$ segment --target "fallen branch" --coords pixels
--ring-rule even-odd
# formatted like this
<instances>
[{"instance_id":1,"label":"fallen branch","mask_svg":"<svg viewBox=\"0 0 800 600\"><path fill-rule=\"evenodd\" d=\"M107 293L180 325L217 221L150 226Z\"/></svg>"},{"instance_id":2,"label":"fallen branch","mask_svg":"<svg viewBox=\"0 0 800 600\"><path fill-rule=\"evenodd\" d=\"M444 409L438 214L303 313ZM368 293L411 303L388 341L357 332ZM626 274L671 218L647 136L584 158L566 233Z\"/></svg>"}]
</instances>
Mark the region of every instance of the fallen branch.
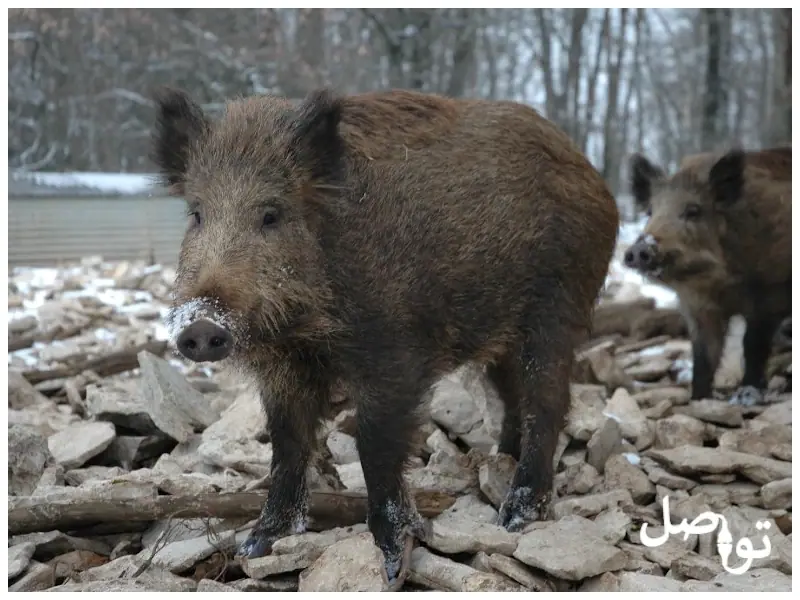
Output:
<instances>
[{"instance_id":1,"label":"fallen branch","mask_svg":"<svg viewBox=\"0 0 800 600\"><path fill-rule=\"evenodd\" d=\"M186 496L164 496L132 494L120 489L118 493L100 494L65 494L60 497L49 494L45 496L8 497L8 511L9 535L52 530L66 531L99 523L152 521L169 518L199 518L206 517L229 518L254 518L258 516L266 496L264 491L209 494ZM367 510L367 494L355 492L311 492L310 515L313 519L335 522L337 526L346 526L365 522ZM416 491L415 498L418 511L425 517L435 517L456 502L454 497L440 492Z\"/></svg>"},{"instance_id":2,"label":"fallen branch","mask_svg":"<svg viewBox=\"0 0 800 600\"><path fill-rule=\"evenodd\" d=\"M72 377L92 369L99 377L106 377L134 369L139 367L137 355L143 350L162 357L169 343L165 341L154 341L121 350L102 356L90 359L82 359L69 366L55 369L26 371L21 374L32 384L35 384L55 379Z\"/></svg>"}]
</instances>

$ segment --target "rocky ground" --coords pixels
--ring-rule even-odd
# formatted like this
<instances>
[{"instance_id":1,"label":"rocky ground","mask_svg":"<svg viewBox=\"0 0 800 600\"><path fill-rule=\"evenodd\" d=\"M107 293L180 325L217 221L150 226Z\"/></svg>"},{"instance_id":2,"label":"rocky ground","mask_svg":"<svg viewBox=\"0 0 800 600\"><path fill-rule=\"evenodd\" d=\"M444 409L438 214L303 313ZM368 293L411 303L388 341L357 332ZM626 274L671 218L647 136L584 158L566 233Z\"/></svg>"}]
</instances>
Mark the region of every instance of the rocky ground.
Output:
<instances>
[{"instance_id":1,"label":"rocky ground","mask_svg":"<svg viewBox=\"0 0 800 600\"><path fill-rule=\"evenodd\" d=\"M164 267L88 260L73 269L17 271L9 279L9 551L9 591L245 591L384 590L381 558L364 524L365 486L353 435L353 409L345 403L320 435L321 454L313 468L312 531L278 541L272 556L240 563L232 555L251 527L269 480L270 444L256 396L242 381L208 367L190 366L168 349L162 321L174 272ZM636 283L615 261L597 316L594 339L580 349L573 379L573 406L554 461L557 469L552 519L531 525L521 533L509 533L493 524L515 462L495 451L502 413L495 393L478 371L466 368L444 379L430 397L430 419L420 430L421 449L407 476L421 510L432 519L431 539L415 548L404 590L489 591L767 591L791 589L791 355L778 348L770 366L772 392L762 407L728 405L724 395L740 376L741 345L735 327L718 379L719 397L689 402L690 346L668 293ZM690 522L708 510L723 516L735 549L725 564L717 545L718 528L688 535L673 532L661 546L649 547L642 540L663 534L667 498L670 523ZM743 565L743 535L757 552L768 537L771 549L741 574L726 572Z\"/></svg>"}]
</instances>

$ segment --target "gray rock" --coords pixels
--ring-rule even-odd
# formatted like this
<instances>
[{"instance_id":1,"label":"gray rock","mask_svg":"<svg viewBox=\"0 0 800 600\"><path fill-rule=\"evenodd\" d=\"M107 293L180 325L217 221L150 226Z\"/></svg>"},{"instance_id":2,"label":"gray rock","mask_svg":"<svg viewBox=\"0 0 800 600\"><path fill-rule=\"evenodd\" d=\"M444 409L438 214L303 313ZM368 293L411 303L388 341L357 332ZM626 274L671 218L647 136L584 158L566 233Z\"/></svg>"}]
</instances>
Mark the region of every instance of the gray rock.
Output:
<instances>
[{"instance_id":1,"label":"gray rock","mask_svg":"<svg viewBox=\"0 0 800 600\"><path fill-rule=\"evenodd\" d=\"M610 418L605 418L602 427L593 433L587 444L587 463L596 469L598 473L602 473L606 463L611 456L622 453L624 449L623 443L622 430L617 420Z\"/></svg>"},{"instance_id":2,"label":"gray rock","mask_svg":"<svg viewBox=\"0 0 800 600\"><path fill-rule=\"evenodd\" d=\"M202 579L198 584L196 592L240 592L236 588L210 579Z\"/></svg>"},{"instance_id":3,"label":"gray rock","mask_svg":"<svg viewBox=\"0 0 800 600\"><path fill-rule=\"evenodd\" d=\"M12 537L9 542L12 546L20 544L32 544L36 547L33 556L38 561L48 561L55 557L65 554L73 550L85 550L106 556L111 552L108 544L99 540L69 536L58 531L23 534Z\"/></svg>"},{"instance_id":4,"label":"gray rock","mask_svg":"<svg viewBox=\"0 0 800 600\"><path fill-rule=\"evenodd\" d=\"M312 565L316 559L312 554L295 553L291 554L269 555L262 557L249 559L244 557L241 561L242 568L247 575L255 579L262 579L269 576L297 571L304 569Z\"/></svg>"},{"instance_id":5,"label":"gray rock","mask_svg":"<svg viewBox=\"0 0 800 600\"><path fill-rule=\"evenodd\" d=\"M355 438L344 433L334 430L329 435L327 439L327 446L331 453L333 460L336 464L347 464L360 461Z\"/></svg>"},{"instance_id":6,"label":"gray rock","mask_svg":"<svg viewBox=\"0 0 800 600\"><path fill-rule=\"evenodd\" d=\"M106 581L99 581L76 583L70 583L61 585L48 590L48 592L68 592L72 593L81 592L154 592L156 593L166 591L156 586L149 585L142 583L137 580L116 580Z\"/></svg>"},{"instance_id":7,"label":"gray rock","mask_svg":"<svg viewBox=\"0 0 800 600\"><path fill-rule=\"evenodd\" d=\"M478 476L466 455L452 456L444 452L437 452L431 455L426 467L410 470L407 474L408 485L414 489L444 492L450 494L460 494L472 489L478 489Z\"/></svg>"},{"instance_id":8,"label":"gray rock","mask_svg":"<svg viewBox=\"0 0 800 600\"><path fill-rule=\"evenodd\" d=\"M534 574L529 568L519 561L513 558L500 554L492 554L488 559L489 567L519 583L530 590L539 592L544 591L555 591L554 586L544 577Z\"/></svg>"},{"instance_id":9,"label":"gray rock","mask_svg":"<svg viewBox=\"0 0 800 600\"><path fill-rule=\"evenodd\" d=\"M791 464L782 461L716 448L708 448L686 445L666 450L648 450L647 455L665 465L672 470L682 475L739 473L757 483L763 484L786 478L791 477Z\"/></svg>"},{"instance_id":10,"label":"gray rock","mask_svg":"<svg viewBox=\"0 0 800 600\"><path fill-rule=\"evenodd\" d=\"M495 524L497 520L498 514L494 508L481 500L475 494L470 494L458 497L452 505L435 518L435 521L445 523L453 522L458 523L470 522L471 523L482 523Z\"/></svg>"},{"instance_id":11,"label":"gray rock","mask_svg":"<svg viewBox=\"0 0 800 600\"><path fill-rule=\"evenodd\" d=\"M366 491L366 484L361 463L359 461L344 465L334 465L340 480L347 490L354 491Z\"/></svg>"},{"instance_id":12,"label":"gray rock","mask_svg":"<svg viewBox=\"0 0 800 600\"><path fill-rule=\"evenodd\" d=\"M364 591L385 591L388 586L384 565L384 555L375 544L372 535L367 532L340 541L326 549L312 565L299 575L298 592L323 591L343 592Z\"/></svg>"},{"instance_id":13,"label":"gray rock","mask_svg":"<svg viewBox=\"0 0 800 600\"><path fill-rule=\"evenodd\" d=\"M605 466L605 486L607 490L624 489L629 491L634 502L641 504L648 504L655 498L655 486L641 468L634 465L623 455L615 455L608 460Z\"/></svg>"},{"instance_id":14,"label":"gray rock","mask_svg":"<svg viewBox=\"0 0 800 600\"><path fill-rule=\"evenodd\" d=\"M557 520L570 515L578 515L584 517L592 517L609 508L616 506L626 506L634 504L629 491L622 489L607 492L592 494L586 496L570 498L557 501L553 505L553 515Z\"/></svg>"},{"instance_id":15,"label":"gray rock","mask_svg":"<svg viewBox=\"0 0 800 600\"><path fill-rule=\"evenodd\" d=\"M625 592L673 592L682 590L681 582L663 577L630 572L623 572L618 575L619 587L616 591Z\"/></svg>"},{"instance_id":16,"label":"gray rock","mask_svg":"<svg viewBox=\"0 0 800 600\"><path fill-rule=\"evenodd\" d=\"M460 382L451 377L444 377L433 387L430 405L430 415L433 420L448 431L457 434L466 434L476 426L482 417L479 405L474 396L468 392Z\"/></svg>"},{"instance_id":17,"label":"gray rock","mask_svg":"<svg viewBox=\"0 0 800 600\"><path fill-rule=\"evenodd\" d=\"M32 560L26 573L18 580L8 588L8 592L32 592L45 590L55 585L55 572L53 568L49 566Z\"/></svg>"},{"instance_id":18,"label":"gray rock","mask_svg":"<svg viewBox=\"0 0 800 600\"><path fill-rule=\"evenodd\" d=\"M572 401L570 410L568 414L566 426L564 430L571 438L584 442L588 442L596 431L602 427L606 419L602 412L605 402L606 386L598 385L573 384L571 388L572 394Z\"/></svg>"},{"instance_id":19,"label":"gray rock","mask_svg":"<svg viewBox=\"0 0 800 600\"><path fill-rule=\"evenodd\" d=\"M409 573L409 581L421 585L437 590L458 592L467 591L524 591L524 588L499 575L481 572L467 565L434 554L422 547L413 549Z\"/></svg>"},{"instance_id":20,"label":"gray rock","mask_svg":"<svg viewBox=\"0 0 800 600\"><path fill-rule=\"evenodd\" d=\"M71 469L79 467L92 458L103 452L111 443L116 435L114 425L106 422L84 422L72 425L61 431L50 436L47 441L49 450L55 461L66 469Z\"/></svg>"},{"instance_id":21,"label":"gray rock","mask_svg":"<svg viewBox=\"0 0 800 600\"><path fill-rule=\"evenodd\" d=\"M367 524L358 524L353 526L336 528L322 532L308 532L287 536L276 541L272 548L273 555L298 554L308 557L310 561L316 560L327 548L345 539L368 532Z\"/></svg>"},{"instance_id":22,"label":"gray rock","mask_svg":"<svg viewBox=\"0 0 800 600\"><path fill-rule=\"evenodd\" d=\"M432 535L430 540L425 540L428 546L444 554L475 553L481 551L488 554L497 553L510 556L516 548L520 537L520 533L510 533L503 528L492 524L464 521L460 523L454 520L446 521L432 520Z\"/></svg>"},{"instance_id":23,"label":"gray rock","mask_svg":"<svg viewBox=\"0 0 800 600\"><path fill-rule=\"evenodd\" d=\"M221 468L247 472L260 477L269 475L272 456L272 444L265 444L252 439L231 439L211 437L201 439L196 454L206 462Z\"/></svg>"},{"instance_id":24,"label":"gray rock","mask_svg":"<svg viewBox=\"0 0 800 600\"><path fill-rule=\"evenodd\" d=\"M763 485L760 491L763 507L769 509L790 509L792 498L792 478L788 478L775 481Z\"/></svg>"},{"instance_id":25,"label":"gray rock","mask_svg":"<svg viewBox=\"0 0 800 600\"><path fill-rule=\"evenodd\" d=\"M249 578L239 580L231 582L229 585L239 592L296 592L298 589L298 577L294 576L282 576L278 577L271 577L264 580Z\"/></svg>"},{"instance_id":26,"label":"gray rock","mask_svg":"<svg viewBox=\"0 0 800 600\"><path fill-rule=\"evenodd\" d=\"M687 388L679 387L657 387L652 389L640 391L633 395L633 399L641 406L649 408L657 405L666 400L673 406L683 405L689 403L690 392Z\"/></svg>"},{"instance_id":27,"label":"gray rock","mask_svg":"<svg viewBox=\"0 0 800 600\"><path fill-rule=\"evenodd\" d=\"M636 402L625 388L618 388L608 401L604 413L606 417L618 420L624 438L631 441L638 451L652 445L654 437L654 432L645 416Z\"/></svg>"},{"instance_id":28,"label":"gray rock","mask_svg":"<svg viewBox=\"0 0 800 600\"><path fill-rule=\"evenodd\" d=\"M600 532L603 539L612 545L616 545L625 538L628 529L633 521L620 507L614 507L600 513L593 521Z\"/></svg>"},{"instance_id":29,"label":"gray rock","mask_svg":"<svg viewBox=\"0 0 800 600\"><path fill-rule=\"evenodd\" d=\"M654 464L650 467L645 467L649 480L655 484L663 486L673 490L690 490L697 486L697 482L690 479L673 474Z\"/></svg>"},{"instance_id":30,"label":"gray rock","mask_svg":"<svg viewBox=\"0 0 800 600\"><path fill-rule=\"evenodd\" d=\"M24 496L32 494L38 483L51 456L46 439L32 428L20 425L10 425L8 429L8 494L15 496Z\"/></svg>"},{"instance_id":31,"label":"gray rock","mask_svg":"<svg viewBox=\"0 0 800 600\"><path fill-rule=\"evenodd\" d=\"M753 593L772 592L789 592L792 588L792 578L774 569L762 568L756 568L741 574L734 574L726 572L721 573L709 581L687 581L682 584L679 591L688 592L749 592Z\"/></svg>"},{"instance_id":32,"label":"gray rock","mask_svg":"<svg viewBox=\"0 0 800 600\"><path fill-rule=\"evenodd\" d=\"M732 427L740 427L743 423L742 410L740 406L733 405L723 400L704 399L691 402L685 406L674 408L675 413L688 415L702 421Z\"/></svg>"},{"instance_id":33,"label":"gray rock","mask_svg":"<svg viewBox=\"0 0 800 600\"><path fill-rule=\"evenodd\" d=\"M510 486L511 481L516 465L516 461L513 457L503 454L496 454L488 457L485 463L480 466L478 472L478 477L480 490L492 504L496 509L500 506Z\"/></svg>"},{"instance_id":34,"label":"gray rock","mask_svg":"<svg viewBox=\"0 0 800 600\"><path fill-rule=\"evenodd\" d=\"M455 456L462 454L461 451L455 443L451 441L443 431L437 427L433 433L426 439L426 445L432 454L433 453L439 451Z\"/></svg>"},{"instance_id":35,"label":"gray rock","mask_svg":"<svg viewBox=\"0 0 800 600\"><path fill-rule=\"evenodd\" d=\"M669 448L673 448L685 445L702 446L706 436L706 428L703 422L689 415L675 414L668 417L658 420L655 426L655 437L654 448L664 449Z\"/></svg>"},{"instance_id":36,"label":"gray rock","mask_svg":"<svg viewBox=\"0 0 800 600\"><path fill-rule=\"evenodd\" d=\"M676 575L678 579L685 580L689 579L701 581L709 581L722 572L723 568L719 560L700 555L694 552L690 552L678 558L671 564L670 568Z\"/></svg>"},{"instance_id":37,"label":"gray rock","mask_svg":"<svg viewBox=\"0 0 800 600\"><path fill-rule=\"evenodd\" d=\"M29 564L36 547L33 543L22 543L8 548L8 579L13 579L25 571Z\"/></svg>"},{"instance_id":38,"label":"gray rock","mask_svg":"<svg viewBox=\"0 0 800 600\"><path fill-rule=\"evenodd\" d=\"M42 394L31 384L27 380L19 370L8 368L8 407L15 410L32 407L48 402L47 398Z\"/></svg>"},{"instance_id":39,"label":"gray rock","mask_svg":"<svg viewBox=\"0 0 800 600\"><path fill-rule=\"evenodd\" d=\"M218 551L226 551L235 548L234 531L229 531L220 532L217 536L208 535L201 537L169 543L162 548L154 555L152 563L174 573L179 573L184 571ZM142 560L147 560L152 554L152 549L144 549L137 556Z\"/></svg>"},{"instance_id":40,"label":"gray rock","mask_svg":"<svg viewBox=\"0 0 800 600\"><path fill-rule=\"evenodd\" d=\"M240 393L233 403L221 413L220 418L205 429L202 434L203 439L219 438L233 440L254 439L261 435L266 429L266 418L264 410L258 395L245 387Z\"/></svg>"},{"instance_id":41,"label":"gray rock","mask_svg":"<svg viewBox=\"0 0 800 600\"><path fill-rule=\"evenodd\" d=\"M609 571L623 569L627 561L626 553L603 540L603 533L594 523L580 516L572 515L529 532L523 535L513 556L527 565L540 569L554 576L572 581L578 581ZM591 547L591 552L586 552L587 547Z\"/></svg>"},{"instance_id":42,"label":"gray rock","mask_svg":"<svg viewBox=\"0 0 800 600\"><path fill-rule=\"evenodd\" d=\"M596 469L591 464L585 463L581 463L571 465L556 475L555 480L555 484L559 497L570 496L576 494L581 495L586 494L599 487L603 480Z\"/></svg>"},{"instance_id":43,"label":"gray rock","mask_svg":"<svg viewBox=\"0 0 800 600\"><path fill-rule=\"evenodd\" d=\"M754 421L761 421L781 425L787 425L791 426L792 422L792 409L791 396L789 401L777 403L768 407L755 418Z\"/></svg>"}]
</instances>

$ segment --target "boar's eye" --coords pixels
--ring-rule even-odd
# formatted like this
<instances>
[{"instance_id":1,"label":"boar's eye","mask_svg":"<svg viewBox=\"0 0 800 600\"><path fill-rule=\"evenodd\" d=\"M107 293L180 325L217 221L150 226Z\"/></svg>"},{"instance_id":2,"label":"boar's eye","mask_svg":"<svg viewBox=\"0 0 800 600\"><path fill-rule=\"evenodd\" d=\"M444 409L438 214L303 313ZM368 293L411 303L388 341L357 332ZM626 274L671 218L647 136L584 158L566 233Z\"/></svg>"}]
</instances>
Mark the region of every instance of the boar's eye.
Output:
<instances>
[{"instance_id":1,"label":"boar's eye","mask_svg":"<svg viewBox=\"0 0 800 600\"><path fill-rule=\"evenodd\" d=\"M688 204L684 210L684 218L688 220L695 220L699 218L702 214L702 208L697 204Z\"/></svg>"},{"instance_id":2,"label":"boar's eye","mask_svg":"<svg viewBox=\"0 0 800 600\"><path fill-rule=\"evenodd\" d=\"M277 224L278 218L278 212L274 209L271 208L266 210L262 222L262 228L268 228L272 227Z\"/></svg>"},{"instance_id":3,"label":"boar's eye","mask_svg":"<svg viewBox=\"0 0 800 600\"><path fill-rule=\"evenodd\" d=\"M190 225L194 227L198 227L202 225L202 216L198 210L190 210L188 214L190 221Z\"/></svg>"}]
</instances>

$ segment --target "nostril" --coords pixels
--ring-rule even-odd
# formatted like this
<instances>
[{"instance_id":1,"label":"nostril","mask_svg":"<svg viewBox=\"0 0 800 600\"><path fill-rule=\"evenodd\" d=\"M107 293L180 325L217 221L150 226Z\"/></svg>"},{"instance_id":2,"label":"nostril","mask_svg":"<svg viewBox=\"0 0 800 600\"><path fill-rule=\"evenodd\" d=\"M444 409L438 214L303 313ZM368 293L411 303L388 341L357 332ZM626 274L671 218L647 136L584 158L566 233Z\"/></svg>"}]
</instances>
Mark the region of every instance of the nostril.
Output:
<instances>
[{"instance_id":1,"label":"nostril","mask_svg":"<svg viewBox=\"0 0 800 600\"><path fill-rule=\"evenodd\" d=\"M184 347L189 350L195 350L197 346L197 342L193 339L189 339L184 342Z\"/></svg>"},{"instance_id":2,"label":"nostril","mask_svg":"<svg viewBox=\"0 0 800 600\"><path fill-rule=\"evenodd\" d=\"M648 264L651 259L651 253L645 250L641 250L639 253L639 260L644 264Z\"/></svg>"},{"instance_id":3,"label":"nostril","mask_svg":"<svg viewBox=\"0 0 800 600\"><path fill-rule=\"evenodd\" d=\"M225 345L226 341L224 338L218 336L214 336L210 339L210 343L209 341L211 347L217 348L221 347Z\"/></svg>"},{"instance_id":4,"label":"nostril","mask_svg":"<svg viewBox=\"0 0 800 600\"><path fill-rule=\"evenodd\" d=\"M634 253L630 250L629 250L625 252L624 259L625 263L630 265L634 260Z\"/></svg>"}]
</instances>

